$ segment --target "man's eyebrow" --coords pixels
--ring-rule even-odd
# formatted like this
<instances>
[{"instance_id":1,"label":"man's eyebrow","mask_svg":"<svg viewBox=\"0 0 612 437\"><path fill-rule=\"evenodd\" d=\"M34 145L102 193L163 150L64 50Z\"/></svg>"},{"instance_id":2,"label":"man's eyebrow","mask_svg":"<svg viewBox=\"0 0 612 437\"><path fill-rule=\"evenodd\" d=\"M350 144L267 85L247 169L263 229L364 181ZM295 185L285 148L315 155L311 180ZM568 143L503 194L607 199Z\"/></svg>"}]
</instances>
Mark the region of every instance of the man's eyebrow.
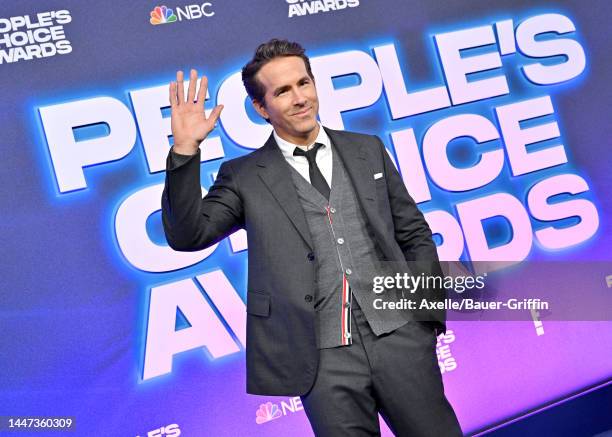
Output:
<instances>
[{"instance_id":1,"label":"man's eyebrow","mask_svg":"<svg viewBox=\"0 0 612 437\"><path fill-rule=\"evenodd\" d=\"M274 90L273 95L277 95L281 92L286 90L290 88L290 85L284 85L279 87ZM312 80L307 74L299 79L297 83L302 83L305 81L310 81Z\"/></svg>"},{"instance_id":2,"label":"man's eyebrow","mask_svg":"<svg viewBox=\"0 0 612 437\"><path fill-rule=\"evenodd\" d=\"M290 88L289 85L284 85L275 89L273 94L276 95L277 95L281 92Z\"/></svg>"}]
</instances>

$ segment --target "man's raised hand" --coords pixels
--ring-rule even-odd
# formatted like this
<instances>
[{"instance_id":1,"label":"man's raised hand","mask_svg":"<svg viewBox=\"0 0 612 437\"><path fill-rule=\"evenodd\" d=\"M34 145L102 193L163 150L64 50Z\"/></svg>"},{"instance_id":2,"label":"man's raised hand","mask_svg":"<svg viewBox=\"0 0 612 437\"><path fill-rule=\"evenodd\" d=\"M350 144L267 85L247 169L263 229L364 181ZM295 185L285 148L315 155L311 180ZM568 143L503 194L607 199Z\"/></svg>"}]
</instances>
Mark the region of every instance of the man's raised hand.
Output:
<instances>
[{"instance_id":1,"label":"man's raised hand","mask_svg":"<svg viewBox=\"0 0 612 437\"><path fill-rule=\"evenodd\" d=\"M223 105L217 105L211 112L208 119L205 115L204 105L207 89L207 76L202 76L196 99L197 70L191 69L190 74L187 98L184 95L183 72L178 70L176 77L176 82L171 82L169 88L169 99L171 107L171 128L174 141L173 151L177 153L187 155L192 155L196 153L200 144L213 129L223 109Z\"/></svg>"}]
</instances>

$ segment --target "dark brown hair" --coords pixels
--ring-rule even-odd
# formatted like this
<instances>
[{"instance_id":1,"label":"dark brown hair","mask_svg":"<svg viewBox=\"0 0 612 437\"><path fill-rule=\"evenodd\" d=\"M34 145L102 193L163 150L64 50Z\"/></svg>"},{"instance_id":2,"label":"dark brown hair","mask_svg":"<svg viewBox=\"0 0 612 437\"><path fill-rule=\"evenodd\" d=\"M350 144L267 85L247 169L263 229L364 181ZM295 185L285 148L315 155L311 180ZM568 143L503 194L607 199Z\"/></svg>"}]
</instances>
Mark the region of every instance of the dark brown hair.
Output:
<instances>
[{"instance_id":1,"label":"dark brown hair","mask_svg":"<svg viewBox=\"0 0 612 437\"><path fill-rule=\"evenodd\" d=\"M242 69L242 80L245 88L250 98L255 101L264 104L265 87L256 79L256 75L263 66L275 58L279 57L296 56L301 58L304 62L309 77L314 80L310 64L309 59L305 54L305 50L299 43L286 40L281 40L274 38L265 43L260 44L256 50L253 57Z\"/></svg>"}]
</instances>

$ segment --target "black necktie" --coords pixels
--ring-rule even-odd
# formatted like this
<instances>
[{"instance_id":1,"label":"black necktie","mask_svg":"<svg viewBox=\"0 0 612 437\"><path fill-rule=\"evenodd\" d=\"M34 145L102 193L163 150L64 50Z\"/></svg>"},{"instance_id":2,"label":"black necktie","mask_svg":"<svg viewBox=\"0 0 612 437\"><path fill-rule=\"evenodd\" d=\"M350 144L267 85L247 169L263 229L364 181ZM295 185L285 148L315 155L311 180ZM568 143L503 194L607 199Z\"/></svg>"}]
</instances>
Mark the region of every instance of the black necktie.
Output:
<instances>
[{"instance_id":1,"label":"black necktie","mask_svg":"<svg viewBox=\"0 0 612 437\"><path fill-rule=\"evenodd\" d=\"M295 148L294 152L294 156L305 156L309 164L309 174L311 183L328 201L330 194L330 188L322 174L316 163L316 154L319 148L324 145L320 143L315 143L311 150L305 151L298 147Z\"/></svg>"}]
</instances>

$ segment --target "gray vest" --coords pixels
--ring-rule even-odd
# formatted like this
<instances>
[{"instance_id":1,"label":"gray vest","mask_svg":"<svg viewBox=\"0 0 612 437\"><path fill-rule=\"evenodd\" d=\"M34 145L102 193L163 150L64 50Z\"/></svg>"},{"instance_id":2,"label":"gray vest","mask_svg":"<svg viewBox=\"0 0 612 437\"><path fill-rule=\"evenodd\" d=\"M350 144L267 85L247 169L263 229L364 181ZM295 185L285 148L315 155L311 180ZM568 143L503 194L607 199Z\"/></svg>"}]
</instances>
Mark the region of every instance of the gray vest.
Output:
<instances>
[{"instance_id":1,"label":"gray vest","mask_svg":"<svg viewBox=\"0 0 612 437\"><path fill-rule=\"evenodd\" d=\"M400 312L391 310L376 310L372 304L376 298L389 299L384 295L376 295L372 290L372 276L384 274L379 262L384 258L368 230L367 224L352 184L338 155L332 148L333 165L331 190L329 202L305 179L294 168L290 166L293 181L312 237L317 265L316 276L315 307L318 348L327 348L351 344L352 340L350 313L350 306L355 304L351 299L356 299L373 331L377 336L394 330L407 323L406 318Z\"/></svg>"}]
</instances>

